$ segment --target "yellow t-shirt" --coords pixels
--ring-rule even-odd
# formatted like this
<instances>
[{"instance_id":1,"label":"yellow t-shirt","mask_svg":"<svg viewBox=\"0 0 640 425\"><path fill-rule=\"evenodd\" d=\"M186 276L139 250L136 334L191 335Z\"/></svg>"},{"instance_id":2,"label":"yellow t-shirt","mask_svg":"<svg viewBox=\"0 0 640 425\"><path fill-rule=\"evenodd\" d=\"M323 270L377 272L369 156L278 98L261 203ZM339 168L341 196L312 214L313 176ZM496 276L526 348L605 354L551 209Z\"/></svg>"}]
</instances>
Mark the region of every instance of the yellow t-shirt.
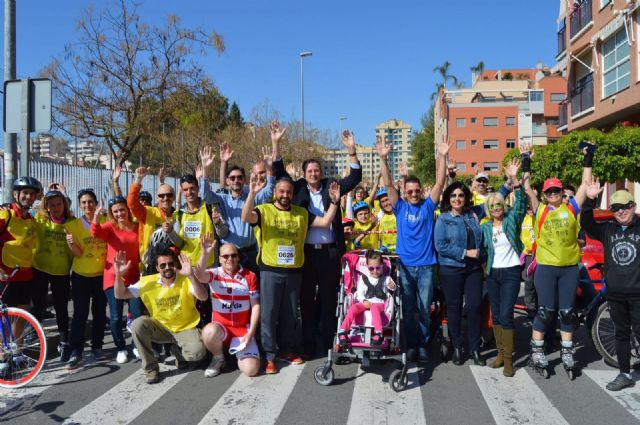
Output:
<instances>
[{"instance_id":1,"label":"yellow t-shirt","mask_svg":"<svg viewBox=\"0 0 640 425\"><path fill-rule=\"evenodd\" d=\"M177 274L175 282L171 286L167 287L161 284L159 274L152 274L154 275L143 276L138 285L139 295L145 306L148 310L151 317L158 321L171 331L175 333L195 328L201 319L195 305L195 298L191 291L189 279L185 276Z\"/></svg>"},{"instance_id":2,"label":"yellow t-shirt","mask_svg":"<svg viewBox=\"0 0 640 425\"><path fill-rule=\"evenodd\" d=\"M24 219L16 215L12 209L10 210L0 210L0 221L9 222L5 231L11 237L2 244L2 263L9 268L13 268L19 266L22 268L32 268L34 253L37 243L37 223L32 218Z\"/></svg>"},{"instance_id":3,"label":"yellow t-shirt","mask_svg":"<svg viewBox=\"0 0 640 425\"><path fill-rule=\"evenodd\" d=\"M380 247L386 247L386 253L395 253L396 248L397 232L396 218L393 213L387 214L385 212L379 220L378 225L378 230L382 232L391 232L389 233L382 233L379 235Z\"/></svg>"},{"instance_id":4,"label":"yellow t-shirt","mask_svg":"<svg viewBox=\"0 0 640 425\"><path fill-rule=\"evenodd\" d=\"M533 216L527 214L524 218L521 227L520 238L525 248L524 252L528 255L530 255L532 251L532 245L535 240L535 236L533 228Z\"/></svg>"},{"instance_id":5,"label":"yellow t-shirt","mask_svg":"<svg viewBox=\"0 0 640 425\"><path fill-rule=\"evenodd\" d=\"M542 230L538 231L540 220L546 207L544 204L540 204L536 213L534 225L535 238L537 246L536 251L536 259L539 264L561 267L575 265L580 261L581 252L577 242L578 223L575 215L572 209L563 204L559 207L548 212L542 226Z\"/></svg>"},{"instance_id":6,"label":"yellow t-shirt","mask_svg":"<svg viewBox=\"0 0 640 425\"><path fill-rule=\"evenodd\" d=\"M215 231L211 217L210 217L205 203L203 202L199 210L193 213L185 212L181 213L178 211L174 212L174 217L176 220L180 219L180 229L179 236L183 239L184 243L180 252L185 254L190 258L192 265L196 265L199 260L201 252L201 236L208 234L213 237ZM215 263L215 259L213 252L207 261L207 268Z\"/></svg>"},{"instance_id":7,"label":"yellow t-shirt","mask_svg":"<svg viewBox=\"0 0 640 425\"><path fill-rule=\"evenodd\" d=\"M303 267L304 262L304 243L308 228L308 212L303 208L292 204L291 210L278 210L273 203L257 205L255 209L259 211L260 217L259 225L254 225L254 232L259 248L258 257L265 266L291 269Z\"/></svg>"},{"instance_id":8,"label":"yellow t-shirt","mask_svg":"<svg viewBox=\"0 0 640 425\"><path fill-rule=\"evenodd\" d=\"M379 249L379 239L378 234L367 234L364 238L360 240L359 249L372 249L376 250ZM377 227L370 229L371 225L371 221L367 221L367 222L363 224L356 220L355 219L352 240L355 242L356 238L360 237L364 231L370 230L375 231L377 230Z\"/></svg>"},{"instance_id":9,"label":"yellow t-shirt","mask_svg":"<svg viewBox=\"0 0 640 425\"><path fill-rule=\"evenodd\" d=\"M37 230L38 238L34 258L33 267L38 270L56 276L68 276L72 263L72 254L66 241L66 236L64 230L64 224L59 224L55 223L49 219L37 214L35 218L37 225Z\"/></svg>"},{"instance_id":10,"label":"yellow t-shirt","mask_svg":"<svg viewBox=\"0 0 640 425\"><path fill-rule=\"evenodd\" d=\"M484 195L477 193L479 192L474 191L473 194L473 199L472 197L473 205L475 206L484 204L488 195Z\"/></svg>"},{"instance_id":11,"label":"yellow t-shirt","mask_svg":"<svg viewBox=\"0 0 640 425\"><path fill-rule=\"evenodd\" d=\"M91 234L90 229L90 223L83 217L70 220L63 225L74 237L75 242L82 251L82 255L78 257L73 256L72 265L73 272L86 277L95 277L103 275L105 266L107 247L106 242L98 238L94 238ZM100 223L103 224L106 220L106 216L100 216Z\"/></svg>"}]
</instances>

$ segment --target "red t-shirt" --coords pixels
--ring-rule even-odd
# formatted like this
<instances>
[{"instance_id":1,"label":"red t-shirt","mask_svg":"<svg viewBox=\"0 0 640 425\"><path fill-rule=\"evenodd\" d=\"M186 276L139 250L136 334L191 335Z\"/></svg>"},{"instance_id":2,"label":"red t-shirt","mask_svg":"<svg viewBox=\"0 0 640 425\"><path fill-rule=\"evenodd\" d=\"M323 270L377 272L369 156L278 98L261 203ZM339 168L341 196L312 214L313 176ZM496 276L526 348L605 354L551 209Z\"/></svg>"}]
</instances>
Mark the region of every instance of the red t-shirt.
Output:
<instances>
[{"instance_id":1,"label":"red t-shirt","mask_svg":"<svg viewBox=\"0 0 640 425\"><path fill-rule=\"evenodd\" d=\"M131 265L123 277L123 281L126 286L137 282L140 276L139 271L139 265L140 261L139 250L138 222L135 223L135 227L131 230L121 229L110 221L103 224L98 224L92 223L90 227L91 233L93 237L103 240L107 243L107 253L103 278L103 289L105 290L114 286L115 278L114 260L118 251L125 251L127 261L131 261Z\"/></svg>"},{"instance_id":2,"label":"red t-shirt","mask_svg":"<svg viewBox=\"0 0 640 425\"><path fill-rule=\"evenodd\" d=\"M259 300L259 287L256 275L248 269L240 268L234 275L230 275L225 272L222 267L209 270L209 278L208 282L211 294L213 317L213 321L232 328L246 328L250 322L251 310L251 299Z\"/></svg>"}]
</instances>

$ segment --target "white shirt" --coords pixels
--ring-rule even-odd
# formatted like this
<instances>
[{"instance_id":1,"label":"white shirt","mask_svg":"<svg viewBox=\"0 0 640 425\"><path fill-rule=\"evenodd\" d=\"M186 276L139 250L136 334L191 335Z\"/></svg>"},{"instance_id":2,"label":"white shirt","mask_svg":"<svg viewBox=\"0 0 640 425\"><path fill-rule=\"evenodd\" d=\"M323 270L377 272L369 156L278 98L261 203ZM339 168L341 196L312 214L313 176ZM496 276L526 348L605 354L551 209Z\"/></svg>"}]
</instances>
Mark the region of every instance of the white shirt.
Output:
<instances>
[{"instance_id":1,"label":"white shirt","mask_svg":"<svg viewBox=\"0 0 640 425\"><path fill-rule=\"evenodd\" d=\"M492 240L494 247L494 256L492 268L506 268L516 266L520 266L520 260L518 254L515 252L501 226L496 228L495 225L492 229Z\"/></svg>"},{"instance_id":2,"label":"white shirt","mask_svg":"<svg viewBox=\"0 0 640 425\"><path fill-rule=\"evenodd\" d=\"M305 243L310 244L327 244L335 242L335 236L332 229L332 225L328 228L318 228L310 227L307 232ZM322 186L316 193L309 185L308 187L311 202L308 208L308 211L315 216L322 217L325 215L324 206L322 200Z\"/></svg>"},{"instance_id":3,"label":"white shirt","mask_svg":"<svg viewBox=\"0 0 640 425\"><path fill-rule=\"evenodd\" d=\"M386 301L376 297L370 298L366 298L367 287L362 278L362 276L358 276L357 287L355 298L356 300L361 302L366 300L372 303L383 303ZM379 278L375 278L369 275L367 275L370 284L375 287L378 283L379 279L383 279L383 289L384 293L388 295L388 285L394 282L389 276L384 276L384 275Z\"/></svg>"}]
</instances>

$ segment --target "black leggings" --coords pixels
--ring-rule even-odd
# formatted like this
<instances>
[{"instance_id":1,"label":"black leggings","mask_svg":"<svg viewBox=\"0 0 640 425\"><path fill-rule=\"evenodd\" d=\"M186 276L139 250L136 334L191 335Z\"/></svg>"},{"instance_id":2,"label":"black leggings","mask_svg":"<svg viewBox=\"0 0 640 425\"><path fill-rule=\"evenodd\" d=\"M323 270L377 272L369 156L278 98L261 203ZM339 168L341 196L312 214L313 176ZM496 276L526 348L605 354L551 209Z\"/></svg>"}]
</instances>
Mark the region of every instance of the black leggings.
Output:
<instances>
[{"instance_id":1,"label":"black leggings","mask_svg":"<svg viewBox=\"0 0 640 425\"><path fill-rule=\"evenodd\" d=\"M561 267L537 264L535 272L534 281L537 294L539 307L547 309L547 314L557 317L560 310L565 310L572 309L574 306L579 277L579 269L577 265ZM539 332L546 332L549 322L545 323L541 318L539 312L533 322L533 329ZM573 333L574 329L574 325L560 320L560 329L564 332Z\"/></svg>"},{"instance_id":2,"label":"black leggings","mask_svg":"<svg viewBox=\"0 0 640 425\"><path fill-rule=\"evenodd\" d=\"M47 306L46 299L47 299L49 284L50 284L53 297L57 325L60 337L60 342L68 342L69 324L69 319L68 304L70 297L70 275L61 276L53 275L34 269L34 281L32 297L33 307L33 313L37 320L42 323L43 313Z\"/></svg>"},{"instance_id":3,"label":"black leggings","mask_svg":"<svg viewBox=\"0 0 640 425\"><path fill-rule=\"evenodd\" d=\"M630 340L632 332L632 326L636 339L640 340L640 300L618 300L608 299L608 303L610 307L610 314L615 326L615 345L620 373L630 373L630 350L631 352Z\"/></svg>"}]
</instances>

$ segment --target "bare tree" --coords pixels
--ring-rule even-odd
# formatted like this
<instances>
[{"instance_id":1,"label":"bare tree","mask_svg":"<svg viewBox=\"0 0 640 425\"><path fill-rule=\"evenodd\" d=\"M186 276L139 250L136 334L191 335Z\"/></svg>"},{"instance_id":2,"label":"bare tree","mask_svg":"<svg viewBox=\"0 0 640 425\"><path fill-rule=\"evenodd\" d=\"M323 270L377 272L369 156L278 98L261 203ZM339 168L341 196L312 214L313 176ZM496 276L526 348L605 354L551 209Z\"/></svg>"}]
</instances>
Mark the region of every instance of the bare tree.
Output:
<instances>
[{"instance_id":1,"label":"bare tree","mask_svg":"<svg viewBox=\"0 0 640 425\"><path fill-rule=\"evenodd\" d=\"M142 21L137 13L140 4L132 0L113 0L113 6L97 11L90 7L84 11L77 25L78 40L66 46L63 57L55 59L44 71L45 75L52 79L55 87L54 122L55 126L71 136L104 141L119 164L123 164L141 139L150 136L151 123L163 118L163 104L169 95L181 87L196 86L203 78L203 71L196 59L210 50L224 51L224 43L220 33L206 33L202 28L190 29L182 28L179 16L169 15L162 27L152 26ZM157 108L147 107L151 101L161 106Z\"/></svg>"}]
</instances>

